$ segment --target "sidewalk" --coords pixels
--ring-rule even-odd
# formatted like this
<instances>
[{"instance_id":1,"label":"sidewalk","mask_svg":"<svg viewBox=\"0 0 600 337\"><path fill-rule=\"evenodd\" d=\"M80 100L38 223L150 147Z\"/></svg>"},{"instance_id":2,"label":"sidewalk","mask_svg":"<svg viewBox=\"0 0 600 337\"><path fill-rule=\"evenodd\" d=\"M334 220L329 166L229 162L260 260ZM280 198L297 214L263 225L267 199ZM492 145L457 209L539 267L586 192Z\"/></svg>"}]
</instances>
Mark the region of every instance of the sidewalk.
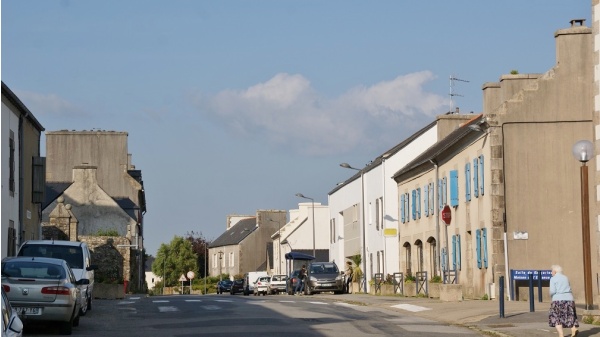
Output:
<instances>
[{"instance_id":1,"label":"sidewalk","mask_svg":"<svg viewBox=\"0 0 600 337\"><path fill-rule=\"evenodd\" d=\"M464 326L489 335L496 336L528 337L547 336L557 336L556 329L548 325L548 311L550 303L534 302L535 312L530 312L530 302L518 301L505 301L504 318L500 318L499 301L495 300L488 301L482 300L466 300L459 302L444 302L437 299L356 294L328 295L323 294L317 296L326 296L334 300L361 303L365 305L381 307L408 314L455 325ZM582 323L583 309L578 308L579 330L578 337L600 336L600 326ZM570 329L564 329L565 336L570 336ZM591 313L600 317L600 311L596 310Z\"/></svg>"}]
</instances>

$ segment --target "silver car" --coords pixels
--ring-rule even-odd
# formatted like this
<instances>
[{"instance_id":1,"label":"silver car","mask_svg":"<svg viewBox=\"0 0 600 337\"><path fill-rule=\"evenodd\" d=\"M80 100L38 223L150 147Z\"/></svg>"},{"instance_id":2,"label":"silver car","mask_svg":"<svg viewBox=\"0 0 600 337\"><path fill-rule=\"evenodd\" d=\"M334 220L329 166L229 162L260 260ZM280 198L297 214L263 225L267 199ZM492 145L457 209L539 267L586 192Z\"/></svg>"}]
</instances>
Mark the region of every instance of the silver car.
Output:
<instances>
[{"instance_id":1,"label":"silver car","mask_svg":"<svg viewBox=\"0 0 600 337\"><path fill-rule=\"evenodd\" d=\"M89 284L89 279L80 279L78 282L66 261L60 259L33 257L10 257L2 260L1 284L10 302L17 312L24 317L25 326L30 321L54 321L60 323L60 334L71 335L73 327L79 325L79 312L81 305L81 292L77 285Z\"/></svg>"},{"instance_id":2,"label":"silver car","mask_svg":"<svg viewBox=\"0 0 600 337\"><path fill-rule=\"evenodd\" d=\"M1 328L1 337L21 337L23 330L23 324L19 317L15 309L13 309L3 289L2 292L2 320L0 320Z\"/></svg>"},{"instance_id":3,"label":"silver car","mask_svg":"<svg viewBox=\"0 0 600 337\"><path fill-rule=\"evenodd\" d=\"M307 277L308 281L305 290L305 294L311 294L325 292L332 292L335 294L343 294L343 272L340 271L334 262L314 262L309 265Z\"/></svg>"}]
</instances>

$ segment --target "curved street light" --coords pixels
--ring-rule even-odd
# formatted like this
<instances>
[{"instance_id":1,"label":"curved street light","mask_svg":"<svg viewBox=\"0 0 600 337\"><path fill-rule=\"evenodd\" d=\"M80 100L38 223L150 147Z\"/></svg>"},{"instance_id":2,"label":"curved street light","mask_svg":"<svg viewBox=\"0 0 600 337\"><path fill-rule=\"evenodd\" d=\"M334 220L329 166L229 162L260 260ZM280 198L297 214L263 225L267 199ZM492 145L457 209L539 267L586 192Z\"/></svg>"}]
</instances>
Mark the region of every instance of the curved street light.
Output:
<instances>
[{"instance_id":1,"label":"curved street light","mask_svg":"<svg viewBox=\"0 0 600 337\"><path fill-rule=\"evenodd\" d=\"M311 200L312 206L312 226L313 246L313 257L317 258L316 257L315 235L315 226L314 207L314 199L309 197L304 196L302 193L296 193L296 195L297 197L306 199Z\"/></svg>"},{"instance_id":2,"label":"curved street light","mask_svg":"<svg viewBox=\"0 0 600 337\"><path fill-rule=\"evenodd\" d=\"M363 271L364 293L368 293L367 288L367 267L366 262L367 258L366 253L366 232L365 219L364 196L364 174L362 170L353 167L347 163L341 163L340 166L344 168L355 170L360 172L361 178L361 202L362 224L362 239L363 251L362 253Z\"/></svg>"},{"instance_id":3,"label":"curved street light","mask_svg":"<svg viewBox=\"0 0 600 337\"><path fill-rule=\"evenodd\" d=\"M591 264L590 234L589 215L589 198L588 175L588 167L586 164L594 154L593 143L587 140L580 140L573 145L572 151L575 158L582 163L580 170L581 184L581 198L582 220L583 261L584 267L584 280L585 302L585 310L593 310L593 298L592 287Z\"/></svg>"}]
</instances>

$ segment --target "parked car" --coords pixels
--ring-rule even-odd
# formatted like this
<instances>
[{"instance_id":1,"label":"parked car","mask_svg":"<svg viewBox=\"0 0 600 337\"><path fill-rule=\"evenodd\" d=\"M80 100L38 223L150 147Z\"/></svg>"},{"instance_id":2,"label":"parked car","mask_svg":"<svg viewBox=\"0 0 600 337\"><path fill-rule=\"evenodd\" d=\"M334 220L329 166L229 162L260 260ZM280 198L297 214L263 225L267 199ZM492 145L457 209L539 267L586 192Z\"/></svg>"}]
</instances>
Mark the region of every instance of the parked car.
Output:
<instances>
[{"instance_id":1,"label":"parked car","mask_svg":"<svg viewBox=\"0 0 600 337\"><path fill-rule=\"evenodd\" d=\"M269 286L270 276L262 276L258 278L254 284L253 288L253 292L255 296L263 294L261 295L265 296L268 292Z\"/></svg>"},{"instance_id":2,"label":"parked car","mask_svg":"<svg viewBox=\"0 0 600 337\"><path fill-rule=\"evenodd\" d=\"M92 263L90 251L86 243L82 242L58 240L31 240L23 242L16 256L45 257L63 259L68 263L78 281L82 279L88 279L90 283L78 286L82 293L82 302L80 312L81 316L84 316L88 310L92 310L92 306L94 283L94 271L98 267Z\"/></svg>"},{"instance_id":3,"label":"parked car","mask_svg":"<svg viewBox=\"0 0 600 337\"><path fill-rule=\"evenodd\" d=\"M231 295L235 295L237 293L243 293L244 291L244 280L242 279L238 279L233 281L231 286L230 293Z\"/></svg>"},{"instance_id":4,"label":"parked car","mask_svg":"<svg viewBox=\"0 0 600 337\"><path fill-rule=\"evenodd\" d=\"M335 262L312 262L307 269L307 282L305 292L306 294L310 294L324 292L332 292L335 294L343 294L343 272L340 272Z\"/></svg>"},{"instance_id":5,"label":"parked car","mask_svg":"<svg viewBox=\"0 0 600 337\"><path fill-rule=\"evenodd\" d=\"M21 337L23 330L23 324L21 320L18 315L17 311L13 308L9 301L2 287L2 320L0 321L1 327L1 337Z\"/></svg>"},{"instance_id":6,"label":"parked car","mask_svg":"<svg viewBox=\"0 0 600 337\"><path fill-rule=\"evenodd\" d=\"M223 292L230 292L231 288L233 282L231 280L227 279L227 280L218 281L216 289L217 290L217 294L223 294Z\"/></svg>"},{"instance_id":7,"label":"parked car","mask_svg":"<svg viewBox=\"0 0 600 337\"><path fill-rule=\"evenodd\" d=\"M60 323L60 334L71 335L73 327L79 325L81 301L82 294L78 286L89 284L89 279L76 280L75 276L66 261L53 258L10 257L2 260L1 269L1 280L2 286L10 302L19 314L25 316L25 325L30 321L54 321Z\"/></svg>"},{"instance_id":8,"label":"parked car","mask_svg":"<svg viewBox=\"0 0 600 337\"><path fill-rule=\"evenodd\" d=\"M244 275L244 290L243 292L245 296L247 296L252 293L254 293L254 285L257 279L262 276L268 276L268 273L265 271L258 271L256 272L249 272Z\"/></svg>"},{"instance_id":9,"label":"parked car","mask_svg":"<svg viewBox=\"0 0 600 337\"><path fill-rule=\"evenodd\" d=\"M300 272L300 270L294 270L291 274L287 279L286 284L287 282L287 293L290 295L294 295L294 291L299 279L298 277Z\"/></svg>"},{"instance_id":10,"label":"parked car","mask_svg":"<svg viewBox=\"0 0 600 337\"><path fill-rule=\"evenodd\" d=\"M272 275L270 278L269 282L268 293L271 294L277 294L280 292L285 292L286 290L287 276L285 275Z\"/></svg>"}]
</instances>

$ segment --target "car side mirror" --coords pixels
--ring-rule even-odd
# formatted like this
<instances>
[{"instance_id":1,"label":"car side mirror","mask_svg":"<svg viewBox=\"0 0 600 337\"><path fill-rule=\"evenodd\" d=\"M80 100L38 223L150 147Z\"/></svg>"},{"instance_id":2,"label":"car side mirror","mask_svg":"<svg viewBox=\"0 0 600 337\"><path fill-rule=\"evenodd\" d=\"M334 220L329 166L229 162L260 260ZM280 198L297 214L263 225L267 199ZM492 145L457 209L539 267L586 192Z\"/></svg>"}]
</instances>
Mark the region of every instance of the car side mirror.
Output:
<instances>
[{"instance_id":1,"label":"car side mirror","mask_svg":"<svg viewBox=\"0 0 600 337\"><path fill-rule=\"evenodd\" d=\"M97 270L98 268L98 266L93 264L86 268L87 271Z\"/></svg>"},{"instance_id":2,"label":"car side mirror","mask_svg":"<svg viewBox=\"0 0 600 337\"><path fill-rule=\"evenodd\" d=\"M90 280L88 279L81 279L76 282L77 285L88 285L90 284Z\"/></svg>"},{"instance_id":3,"label":"car side mirror","mask_svg":"<svg viewBox=\"0 0 600 337\"><path fill-rule=\"evenodd\" d=\"M16 317L16 316L12 318L8 326L8 329L18 334L19 334L22 332L23 328L23 324L19 317Z\"/></svg>"}]
</instances>

